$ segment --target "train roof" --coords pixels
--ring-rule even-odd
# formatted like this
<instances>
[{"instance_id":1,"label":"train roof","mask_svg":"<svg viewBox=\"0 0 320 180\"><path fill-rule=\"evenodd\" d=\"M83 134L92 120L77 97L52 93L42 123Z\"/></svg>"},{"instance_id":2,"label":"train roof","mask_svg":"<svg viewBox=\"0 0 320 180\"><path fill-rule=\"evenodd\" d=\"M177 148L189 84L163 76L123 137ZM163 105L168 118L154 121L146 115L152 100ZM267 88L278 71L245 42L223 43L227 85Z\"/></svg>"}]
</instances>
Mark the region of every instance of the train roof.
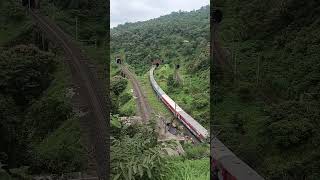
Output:
<instances>
[{"instance_id":1,"label":"train roof","mask_svg":"<svg viewBox=\"0 0 320 180\"><path fill-rule=\"evenodd\" d=\"M261 176L254 171L254 170L241 160L229 149L219 140L217 138L213 138L211 141L211 154L213 158L213 159L217 160L219 164L220 164L231 174L239 180L265 180Z\"/></svg>"},{"instance_id":2,"label":"train roof","mask_svg":"<svg viewBox=\"0 0 320 180\"><path fill-rule=\"evenodd\" d=\"M177 111L184 117L185 117L188 122L195 128L196 128L196 130L200 131L200 133L206 137L208 136L208 132L207 129L206 129L192 117L187 113L183 110L181 108L181 111Z\"/></svg>"}]
</instances>

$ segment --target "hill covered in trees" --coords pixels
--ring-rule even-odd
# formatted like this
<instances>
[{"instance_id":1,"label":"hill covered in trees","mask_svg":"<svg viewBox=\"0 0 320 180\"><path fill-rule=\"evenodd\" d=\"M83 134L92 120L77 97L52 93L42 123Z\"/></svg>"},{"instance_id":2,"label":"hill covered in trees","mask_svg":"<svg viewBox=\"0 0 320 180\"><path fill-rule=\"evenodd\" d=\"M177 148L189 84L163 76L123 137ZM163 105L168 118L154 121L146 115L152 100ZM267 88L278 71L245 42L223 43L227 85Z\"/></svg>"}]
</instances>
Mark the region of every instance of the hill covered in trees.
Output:
<instances>
[{"instance_id":1,"label":"hill covered in trees","mask_svg":"<svg viewBox=\"0 0 320 180\"><path fill-rule=\"evenodd\" d=\"M225 49L230 48L234 55L228 59L233 66L235 75L226 75L219 89L218 105L212 109L218 114L215 123L226 125L219 137L246 162L268 179L319 179L320 163L319 159L320 153L320 133L319 129L320 117L320 106L319 99L320 77L319 46L320 38L319 34L320 26L320 2L315 0L307 1L292 0L270 1L263 0L245 1L228 1L215 1L216 5L222 9L224 16L219 32L220 39Z\"/></svg>"},{"instance_id":2,"label":"hill covered in trees","mask_svg":"<svg viewBox=\"0 0 320 180\"><path fill-rule=\"evenodd\" d=\"M153 61L159 58L163 63L156 72L156 78L162 88L166 92L182 107L196 119L209 128L209 41L210 32L209 15L209 6L205 6L200 9L189 12L176 12L154 19L142 22L131 23L127 23L111 29L111 49L112 61L117 56L121 56L127 64L129 64L139 76L145 75L150 68ZM180 68L176 69L177 64Z\"/></svg>"},{"instance_id":3,"label":"hill covered in trees","mask_svg":"<svg viewBox=\"0 0 320 180\"><path fill-rule=\"evenodd\" d=\"M148 72L154 60L159 59L163 62L155 72L156 80L164 91L189 113L208 127L209 123L209 50L209 6L190 12L176 12L154 19L142 22L128 23L111 29L111 81L110 85L112 102L111 143L111 177L122 179L126 177L134 179L209 179L209 149L208 144L201 144L197 146L187 142L182 145L185 151L184 155L170 157L163 151L165 147L175 147L175 142L159 143L155 132L156 126L153 117L148 124L129 126L119 120L119 116L131 116L136 115L136 103L131 91L132 87L128 79L120 76L120 71L116 64L115 59L118 55L122 58L130 70L136 74L151 106L155 112L170 120L174 119L171 114L157 98L150 85ZM179 69L175 69L177 64L181 65ZM179 80L175 77L179 76Z\"/></svg>"}]
</instances>

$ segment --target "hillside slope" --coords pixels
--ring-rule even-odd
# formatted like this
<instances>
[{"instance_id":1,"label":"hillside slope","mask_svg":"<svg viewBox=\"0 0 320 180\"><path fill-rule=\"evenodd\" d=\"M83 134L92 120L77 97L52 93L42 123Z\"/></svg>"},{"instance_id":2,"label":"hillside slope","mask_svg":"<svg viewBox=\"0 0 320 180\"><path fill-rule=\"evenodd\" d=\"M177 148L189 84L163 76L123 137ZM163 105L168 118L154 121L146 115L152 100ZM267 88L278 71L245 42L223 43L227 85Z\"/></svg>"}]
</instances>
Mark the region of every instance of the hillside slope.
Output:
<instances>
[{"instance_id":1,"label":"hillside slope","mask_svg":"<svg viewBox=\"0 0 320 180\"><path fill-rule=\"evenodd\" d=\"M216 1L217 5L224 11L224 17L220 29L220 38L224 46L233 50L236 58L229 58L230 64L236 64L237 69L235 78L223 80L220 90L219 104L214 108L217 112L217 119L216 124L232 124L235 128L225 128L219 137L245 161L256 169L268 179L318 179L320 166L319 158L320 154L319 132L320 106L319 100L320 80L319 44L320 40L319 32L320 28L320 2L315 0L307 1L290 0L272 1L261 0L247 1L230 1Z\"/></svg>"},{"instance_id":2,"label":"hillside slope","mask_svg":"<svg viewBox=\"0 0 320 180\"><path fill-rule=\"evenodd\" d=\"M160 85L169 96L173 98L176 102L196 119L209 128L209 42L209 6L205 6L198 10L187 12L176 12L154 19L142 22L128 23L119 26L111 30L111 59L114 60L116 56L121 56L127 64L129 64L140 77L147 73L153 60L160 59L163 63L156 72L156 78ZM175 69L177 64L181 68Z\"/></svg>"}]
</instances>

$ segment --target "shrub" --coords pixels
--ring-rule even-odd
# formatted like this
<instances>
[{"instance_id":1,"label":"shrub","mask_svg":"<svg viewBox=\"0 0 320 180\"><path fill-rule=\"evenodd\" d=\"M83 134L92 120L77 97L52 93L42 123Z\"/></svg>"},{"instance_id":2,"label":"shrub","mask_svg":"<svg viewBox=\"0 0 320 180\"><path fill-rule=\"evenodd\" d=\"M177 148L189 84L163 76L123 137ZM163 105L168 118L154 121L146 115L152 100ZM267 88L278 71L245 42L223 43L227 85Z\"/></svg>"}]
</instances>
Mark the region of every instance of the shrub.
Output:
<instances>
[{"instance_id":1,"label":"shrub","mask_svg":"<svg viewBox=\"0 0 320 180\"><path fill-rule=\"evenodd\" d=\"M241 101L246 102L247 102L253 99L253 86L251 84L247 83L241 83L238 88L237 91L239 97Z\"/></svg>"},{"instance_id":2,"label":"shrub","mask_svg":"<svg viewBox=\"0 0 320 180\"><path fill-rule=\"evenodd\" d=\"M129 101L132 97L132 95L130 93L126 92L120 95L122 96L119 97L120 101L120 105L123 105Z\"/></svg>"},{"instance_id":3,"label":"shrub","mask_svg":"<svg viewBox=\"0 0 320 180\"><path fill-rule=\"evenodd\" d=\"M118 96L119 95L125 90L128 83L128 81L124 78L120 76L116 76L112 77L110 82L110 86L111 92L112 90L114 94Z\"/></svg>"}]
</instances>

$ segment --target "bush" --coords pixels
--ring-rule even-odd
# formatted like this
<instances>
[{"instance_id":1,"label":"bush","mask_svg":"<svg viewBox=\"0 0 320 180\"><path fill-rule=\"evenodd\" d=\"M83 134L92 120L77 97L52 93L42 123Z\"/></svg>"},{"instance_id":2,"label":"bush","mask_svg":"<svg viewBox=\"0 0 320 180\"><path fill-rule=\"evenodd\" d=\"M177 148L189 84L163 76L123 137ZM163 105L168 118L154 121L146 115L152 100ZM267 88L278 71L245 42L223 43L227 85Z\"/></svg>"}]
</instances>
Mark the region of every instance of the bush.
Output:
<instances>
[{"instance_id":1,"label":"bush","mask_svg":"<svg viewBox=\"0 0 320 180\"><path fill-rule=\"evenodd\" d=\"M237 91L239 97L241 101L246 102L247 102L253 99L253 86L251 84L247 83L241 83L238 88Z\"/></svg>"},{"instance_id":2,"label":"bush","mask_svg":"<svg viewBox=\"0 0 320 180\"><path fill-rule=\"evenodd\" d=\"M270 136L270 140L276 144L283 149L297 145L301 145L308 142L307 141L312 135L315 129L314 125L311 123L315 120L317 120L317 115L319 110L315 107L310 108L310 104L306 103L302 103L294 101L288 101L274 106L269 110L271 115L268 120L267 127L267 136Z\"/></svg>"},{"instance_id":3,"label":"bush","mask_svg":"<svg viewBox=\"0 0 320 180\"><path fill-rule=\"evenodd\" d=\"M12 48L7 51L2 52L0 56L0 92L11 95L14 99L18 105L25 105L33 99L37 97L48 87L50 83L53 78L53 73L56 68L57 64L53 56L53 54L41 51L35 46L20 45Z\"/></svg>"},{"instance_id":4,"label":"bush","mask_svg":"<svg viewBox=\"0 0 320 180\"><path fill-rule=\"evenodd\" d=\"M132 97L132 95L130 93L126 92L124 93L119 97L120 101L120 105L123 105L129 101Z\"/></svg>"},{"instance_id":5,"label":"bush","mask_svg":"<svg viewBox=\"0 0 320 180\"><path fill-rule=\"evenodd\" d=\"M112 77L110 82L110 86L111 92L112 90L114 94L118 96L119 95L125 90L128 83L128 81L124 78L120 76L116 76Z\"/></svg>"},{"instance_id":6,"label":"bush","mask_svg":"<svg viewBox=\"0 0 320 180\"><path fill-rule=\"evenodd\" d=\"M19 4L12 0L10 0L2 4L2 11L1 15L6 18L6 22L7 20L8 22L13 20L16 21L20 21L24 19L25 17L25 11L23 7Z\"/></svg>"},{"instance_id":7,"label":"bush","mask_svg":"<svg viewBox=\"0 0 320 180\"><path fill-rule=\"evenodd\" d=\"M72 111L71 106L71 105L66 103L66 102L59 100L53 97L46 97L48 98L43 98L33 104L28 110L28 112L26 116L25 124L24 124L27 129L30 138L35 138L37 139L32 139L37 142L42 140L44 138L49 134L56 130L60 125L70 117Z\"/></svg>"},{"instance_id":8,"label":"bush","mask_svg":"<svg viewBox=\"0 0 320 180\"><path fill-rule=\"evenodd\" d=\"M74 172L83 170L86 154L80 140L81 136L78 121L78 119L70 119L63 124L58 130L53 133L44 141L43 141L38 145L34 147L33 156L31 171L39 173L44 172L48 172L60 174L66 172Z\"/></svg>"},{"instance_id":9,"label":"bush","mask_svg":"<svg viewBox=\"0 0 320 180\"><path fill-rule=\"evenodd\" d=\"M187 159L200 159L204 158L209 157L210 153L210 149L207 144L204 144L195 146L191 145L186 145L184 148L184 149L186 153L186 155L185 153Z\"/></svg>"}]
</instances>

